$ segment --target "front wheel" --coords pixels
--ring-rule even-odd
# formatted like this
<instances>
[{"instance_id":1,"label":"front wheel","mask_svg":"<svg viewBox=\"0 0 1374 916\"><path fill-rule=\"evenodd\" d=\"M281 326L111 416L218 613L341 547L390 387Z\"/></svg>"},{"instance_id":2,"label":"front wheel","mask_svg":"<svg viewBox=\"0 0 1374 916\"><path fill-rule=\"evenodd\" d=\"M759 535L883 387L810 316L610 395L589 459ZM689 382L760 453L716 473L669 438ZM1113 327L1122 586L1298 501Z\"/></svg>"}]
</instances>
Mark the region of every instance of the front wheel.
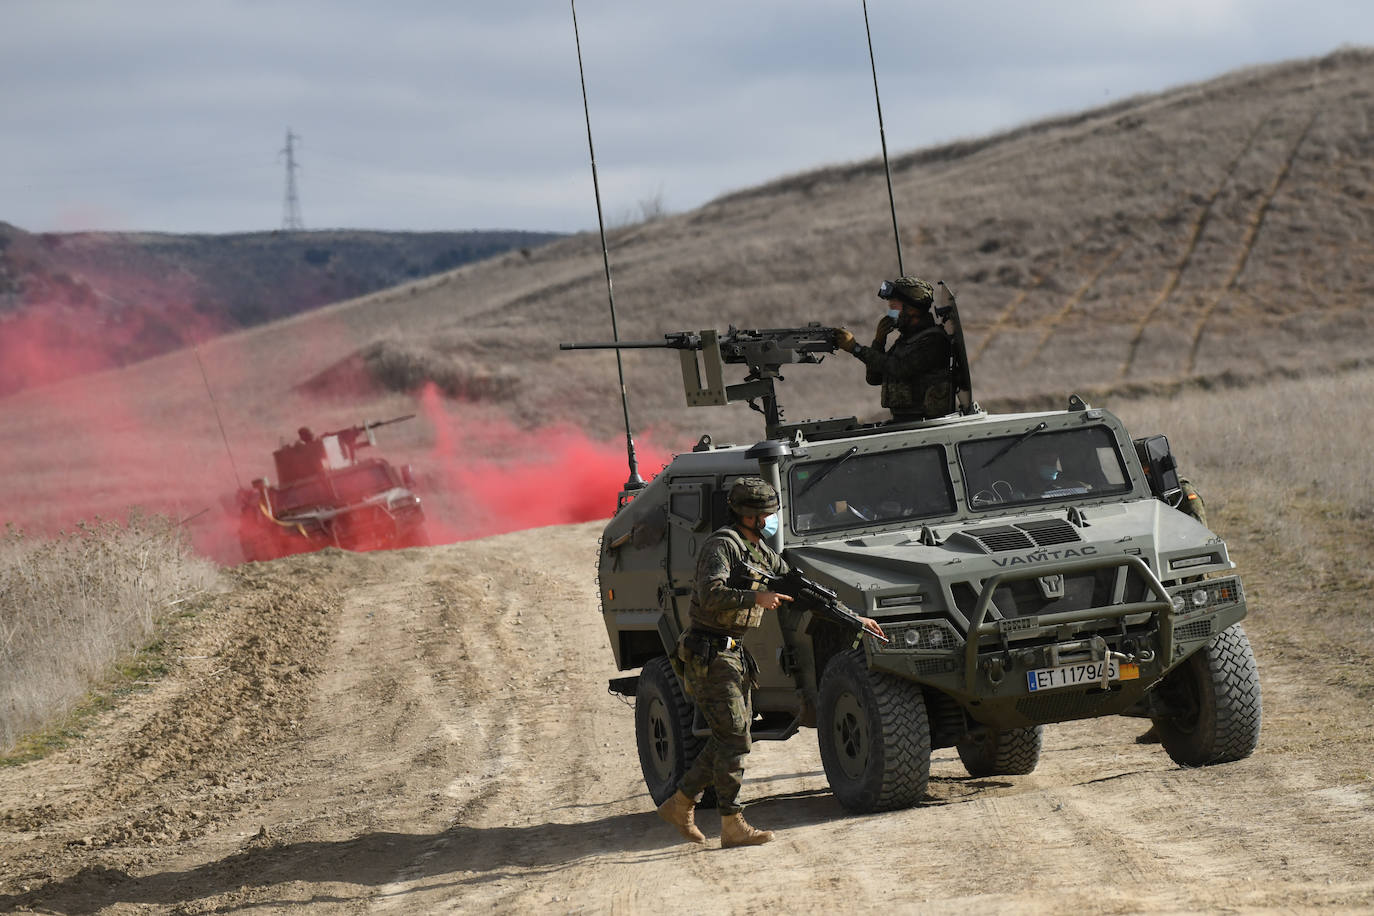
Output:
<instances>
[{"instance_id":1,"label":"front wheel","mask_svg":"<svg viewBox=\"0 0 1374 916\"><path fill-rule=\"evenodd\" d=\"M642 772L649 792L655 804L660 805L674 794L684 773L700 752L705 740L692 735L694 708L685 697L680 683L667 658L659 655L644 665L638 683L635 706L636 737Z\"/></svg>"},{"instance_id":2,"label":"front wheel","mask_svg":"<svg viewBox=\"0 0 1374 916\"><path fill-rule=\"evenodd\" d=\"M1169 673L1155 689L1155 711L1151 717L1165 750L1174 761L1183 766L1200 766L1236 761L1250 756L1257 745L1262 717L1261 694L1256 664L1250 644L1241 626L1237 624L1215 636L1202 648Z\"/></svg>"},{"instance_id":3,"label":"front wheel","mask_svg":"<svg viewBox=\"0 0 1374 916\"><path fill-rule=\"evenodd\" d=\"M930 730L925 702L920 686L889 674L870 671L862 651L852 650L837 654L828 663L821 681L817 728L822 761L830 786L844 808L860 813L909 807L921 801L928 784L931 752Z\"/></svg>"},{"instance_id":4,"label":"front wheel","mask_svg":"<svg viewBox=\"0 0 1374 916\"><path fill-rule=\"evenodd\" d=\"M957 743L957 752L969 775L975 777L986 777L998 775L1024 775L1033 772L1038 764L1043 742L1043 726L999 730L988 729L979 737L966 736Z\"/></svg>"}]
</instances>

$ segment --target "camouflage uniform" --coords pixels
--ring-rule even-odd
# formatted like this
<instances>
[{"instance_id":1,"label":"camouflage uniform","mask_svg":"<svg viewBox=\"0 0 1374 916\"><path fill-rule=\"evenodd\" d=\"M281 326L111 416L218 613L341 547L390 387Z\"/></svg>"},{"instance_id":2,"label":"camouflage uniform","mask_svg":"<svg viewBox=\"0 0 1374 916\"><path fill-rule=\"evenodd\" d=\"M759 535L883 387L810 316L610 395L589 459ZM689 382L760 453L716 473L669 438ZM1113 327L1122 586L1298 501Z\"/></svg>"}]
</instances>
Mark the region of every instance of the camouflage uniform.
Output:
<instances>
[{"instance_id":1,"label":"camouflage uniform","mask_svg":"<svg viewBox=\"0 0 1374 916\"><path fill-rule=\"evenodd\" d=\"M913 277L901 277L878 294L926 309L916 324L902 333L892 345L884 350L880 338L873 347L855 343L851 352L866 365L866 384L881 386L881 404L890 410L895 420L917 420L946 415L954 409L950 370L952 347L948 334L935 321L930 310L933 300L933 288L926 281Z\"/></svg>"},{"instance_id":2,"label":"camouflage uniform","mask_svg":"<svg viewBox=\"0 0 1374 916\"><path fill-rule=\"evenodd\" d=\"M714 784L719 812L725 817L743 810L737 799L742 785L744 757L750 750L752 660L742 646L719 648L725 637L738 637L761 623L764 609L755 604L755 590L728 587L731 571L742 561L780 575L789 571L786 562L765 543L751 544L731 526L717 530L704 544L697 563L695 585L689 609L691 625L679 647L687 689L701 710L712 732L704 747L680 781L679 790L693 800L707 787ZM704 658L687 644L703 635L716 643Z\"/></svg>"},{"instance_id":3,"label":"camouflage uniform","mask_svg":"<svg viewBox=\"0 0 1374 916\"><path fill-rule=\"evenodd\" d=\"M1199 493L1190 481L1185 478L1180 478L1181 498L1177 507L1180 511L1193 517L1203 525L1207 525L1205 505Z\"/></svg>"}]
</instances>

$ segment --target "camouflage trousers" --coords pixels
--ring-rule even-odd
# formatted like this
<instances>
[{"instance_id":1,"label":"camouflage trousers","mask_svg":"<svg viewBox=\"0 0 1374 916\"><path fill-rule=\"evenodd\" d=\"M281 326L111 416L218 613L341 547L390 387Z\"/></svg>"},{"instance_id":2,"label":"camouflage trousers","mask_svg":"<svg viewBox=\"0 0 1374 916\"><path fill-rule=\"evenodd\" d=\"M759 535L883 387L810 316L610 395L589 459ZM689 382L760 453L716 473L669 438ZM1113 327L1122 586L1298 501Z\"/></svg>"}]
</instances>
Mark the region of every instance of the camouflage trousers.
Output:
<instances>
[{"instance_id":1,"label":"camouflage trousers","mask_svg":"<svg viewBox=\"0 0 1374 916\"><path fill-rule=\"evenodd\" d=\"M702 750L680 781L679 788L687 796L695 799L707 787L714 784L719 812L723 815L739 813L743 808L737 801L743 781L743 758L750 752L751 740L749 730L752 712L747 683L748 675L742 648L717 652L709 663L690 652L684 652L684 674L688 689L712 732Z\"/></svg>"}]
</instances>

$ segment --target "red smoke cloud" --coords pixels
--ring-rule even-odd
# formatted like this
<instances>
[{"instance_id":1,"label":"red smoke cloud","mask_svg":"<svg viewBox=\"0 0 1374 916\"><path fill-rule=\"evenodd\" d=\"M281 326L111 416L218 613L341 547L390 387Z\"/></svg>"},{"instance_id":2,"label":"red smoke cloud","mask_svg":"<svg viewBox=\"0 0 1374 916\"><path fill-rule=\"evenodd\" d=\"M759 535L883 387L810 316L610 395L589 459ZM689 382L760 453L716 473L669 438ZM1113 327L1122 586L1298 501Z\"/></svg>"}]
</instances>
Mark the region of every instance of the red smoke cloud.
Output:
<instances>
[{"instance_id":1,"label":"red smoke cloud","mask_svg":"<svg viewBox=\"0 0 1374 916\"><path fill-rule=\"evenodd\" d=\"M432 383L419 392L422 410L435 429L435 447L419 470L421 489L429 482L436 492L420 494L430 508L428 515L431 537L437 543L481 537L515 530L609 518L615 511L617 496L629 474L624 441L596 442L571 423L525 430L506 420L475 422L464 416L461 402L446 402ZM636 444L641 475L649 478L671 457L652 445Z\"/></svg>"}]
</instances>

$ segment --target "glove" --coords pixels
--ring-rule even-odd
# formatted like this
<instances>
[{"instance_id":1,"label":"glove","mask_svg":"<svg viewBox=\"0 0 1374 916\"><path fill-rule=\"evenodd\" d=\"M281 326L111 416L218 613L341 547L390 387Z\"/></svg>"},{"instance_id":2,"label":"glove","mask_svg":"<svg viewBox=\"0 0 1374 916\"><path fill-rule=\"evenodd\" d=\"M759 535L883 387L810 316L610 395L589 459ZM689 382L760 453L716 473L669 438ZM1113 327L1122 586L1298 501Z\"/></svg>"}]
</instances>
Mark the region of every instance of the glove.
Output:
<instances>
[{"instance_id":1,"label":"glove","mask_svg":"<svg viewBox=\"0 0 1374 916\"><path fill-rule=\"evenodd\" d=\"M837 347L847 352L853 352L856 342L852 333L844 328L837 328L834 332L834 341Z\"/></svg>"}]
</instances>

